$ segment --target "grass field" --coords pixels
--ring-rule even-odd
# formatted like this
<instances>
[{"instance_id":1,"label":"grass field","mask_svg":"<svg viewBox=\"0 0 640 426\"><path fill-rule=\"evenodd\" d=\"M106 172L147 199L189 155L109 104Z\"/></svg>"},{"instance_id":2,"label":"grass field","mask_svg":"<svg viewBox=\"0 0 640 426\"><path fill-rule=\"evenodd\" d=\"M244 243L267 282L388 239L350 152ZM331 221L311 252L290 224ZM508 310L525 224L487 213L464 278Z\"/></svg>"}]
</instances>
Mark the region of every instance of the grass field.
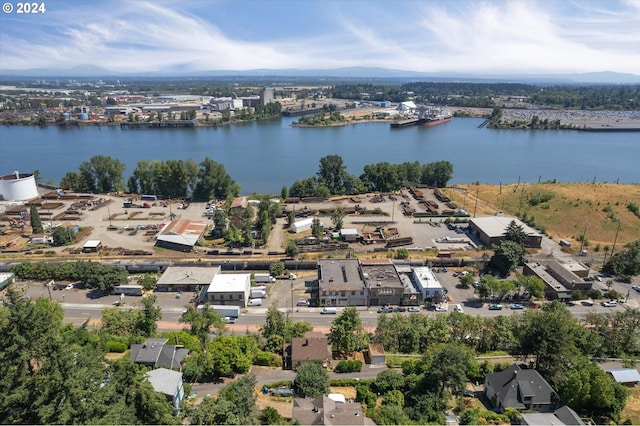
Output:
<instances>
[{"instance_id":1,"label":"grass field","mask_svg":"<svg viewBox=\"0 0 640 426\"><path fill-rule=\"evenodd\" d=\"M520 217L533 217L537 225L543 227L547 234L555 240L565 239L579 246L578 236L585 234L589 248L594 248L598 245L612 247L620 223L620 227L615 247L621 247L625 244L640 238L640 219L626 207L630 203L640 204L640 185L597 183L593 184L555 183L540 183L542 184L478 185L461 185L458 191L451 189L447 192L472 215L475 208L478 214L485 213L493 214L499 212ZM478 203L474 202L477 194Z\"/></svg>"},{"instance_id":2,"label":"grass field","mask_svg":"<svg viewBox=\"0 0 640 426\"><path fill-rule=\"evenodd\" d=\"M635 387L630 389L630 394L627 400L626 405L621 414L621 420L624 421L628 419L632 422L630 424L636 425L640 424L640 388Z\"/></svg>"}]
</instances>

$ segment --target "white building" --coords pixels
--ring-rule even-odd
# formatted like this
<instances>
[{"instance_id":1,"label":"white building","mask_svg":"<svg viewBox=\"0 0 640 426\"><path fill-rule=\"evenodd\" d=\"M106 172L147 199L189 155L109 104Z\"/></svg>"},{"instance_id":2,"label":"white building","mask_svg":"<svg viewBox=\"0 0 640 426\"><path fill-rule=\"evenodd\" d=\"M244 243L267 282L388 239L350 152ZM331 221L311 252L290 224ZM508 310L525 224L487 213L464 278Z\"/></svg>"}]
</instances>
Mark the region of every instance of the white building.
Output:
<instances>
[{"instance_id":1,"label":"white building","mask_svg":"<svg viewBox=\"0 0 640 426\"><path fill-rule=\"evenodd\" d=\"M423 300L431 299L438 293L442 296L444 296L443 288L433 272L429 267L414 267L412 271L413 273L412 277L418 291L422 293Z\"/></svg>"},{"instance_id":2,"label":"white building","mask_svg":"<svg viewBox=\"0 0 640 426\"><path fill-rule=\"evenodd\" d=\"M299 233L311 229L312 224L313 222L313 218L305 218L305 219L298 221L294 222L291 226L291 231L295 233Z\"/></svg>"},{"instance_id":3,"label":"white building","mask_svg":"<svg viewBox=\"0 0 640 426\"><path fill-rule=\"evenodd\" d=\"M218 273L214 277L206 292L206 300L212 304L221 305L230 305L242 307L246 307L250 298L251 278L251 274L222 274Z\"/></svg>"},{"instance_id":4,"label":"white building","mask_svg":"<svg viewBox=\"0 0 640 426\"><path fill-rule=\"evenodd\" d=\"M30 174L21 174L17 171L11 174L0 177L0 198L9 201L23 201L38 197L37 187L34 175Z\"/></svg>"}]
</instances>

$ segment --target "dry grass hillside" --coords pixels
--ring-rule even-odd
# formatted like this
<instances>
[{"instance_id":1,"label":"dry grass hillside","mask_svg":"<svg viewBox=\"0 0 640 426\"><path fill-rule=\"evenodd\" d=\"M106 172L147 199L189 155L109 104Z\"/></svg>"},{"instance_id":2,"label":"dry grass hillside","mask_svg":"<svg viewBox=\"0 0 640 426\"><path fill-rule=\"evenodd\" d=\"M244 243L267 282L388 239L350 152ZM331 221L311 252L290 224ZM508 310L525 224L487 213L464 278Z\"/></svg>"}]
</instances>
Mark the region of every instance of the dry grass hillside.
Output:
<instances>
[{"instance_id":1,"label":"dry grass hillside","mask_svg":"<svg viewBox=\"0 0 640 426\"><path fill-rule=\"evenodd\" d=\"M614 241L619 220L620 226L616 247L620 247L629 242L640 239L640 219L626 207L631 203L640 204L640 184L616 184L598 183L594 184L554 183L535 184L485 185L460 185L463 190L448 190L450 194L472 214L476 205L474 197L478 196L477 213L491 213L500 212L521 217L534 218L536 224L540 225L546 230L547 234L556 240L563 239L576 243L579 236L584 233L591 247L598 245L611 247Z\"/></svg>"}]
</instances>

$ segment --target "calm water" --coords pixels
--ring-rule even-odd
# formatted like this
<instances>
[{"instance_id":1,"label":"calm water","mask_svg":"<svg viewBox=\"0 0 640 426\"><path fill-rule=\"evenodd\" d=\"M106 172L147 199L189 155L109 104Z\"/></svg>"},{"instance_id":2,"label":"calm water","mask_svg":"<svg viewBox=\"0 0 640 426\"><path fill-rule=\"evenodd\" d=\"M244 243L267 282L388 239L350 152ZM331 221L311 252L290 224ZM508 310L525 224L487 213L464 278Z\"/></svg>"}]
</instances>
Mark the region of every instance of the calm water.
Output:
<instances>
[{"instance_id":1,"label":"calm water","mask_svg":"<svg viewBox=\"0 0 640 426\"><path fill-rule=\"evenodd\" d=\"M283 185L290 186L294 180L312 176L317 172L320 157L332 154L341 155L350 173L360 176L364 165L380 162L399 163L410 161L428 162L448 160L454 165L453 183L468 183L476 181L491 183L534 182L555 179L565 182L589 181L632 183L640 183L640 133L631 132L611 133L565 131L528 131L477 129L482 119L455 119L451 122L430 128L414 127L391 130L388 123L371 123L332 128L295 128L290 126L292 117L268 122L243 124L221 128L125 130L110 126L77 128L6 126L0 127L0 175L15 171L28 172L38 168L44 180L57 182L69 170L77 171L79 164L95 155L102 154L118 158L126 164L125 181L140 160L194 159L197 163L207 155L223 165L241 187L243 193L262 192L279 193Z\"/></svg>"}]
</instances>

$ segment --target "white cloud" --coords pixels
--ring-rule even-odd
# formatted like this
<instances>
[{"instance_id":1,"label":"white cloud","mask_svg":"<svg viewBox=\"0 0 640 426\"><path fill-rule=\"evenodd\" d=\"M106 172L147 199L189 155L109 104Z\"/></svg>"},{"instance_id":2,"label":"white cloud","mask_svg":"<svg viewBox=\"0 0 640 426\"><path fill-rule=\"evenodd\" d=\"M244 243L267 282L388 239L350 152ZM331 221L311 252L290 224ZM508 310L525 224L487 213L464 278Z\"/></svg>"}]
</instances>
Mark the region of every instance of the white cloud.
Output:
<instances>
[{"instance_id":1,"label":"white cloud","mask_svg":"<svg viewBox=\"0 0 640 426\"><path fill-rule=\"evenodd\" d=\"M322 2L312 3L317 10L312 17L294 15L289 18L309 20L309 32L293 33L285 40L281 26L278 40L270 40L268 28L242 28L242 38L234 38L215 17L227 16L224 3L208 2L208 14L191 14L178 4L150 2L90 3L74 11L73 19L69 19L69 9L48 11L47 20L37 24L29 31L0 30L0 65L3 69L66 68L89 64L121 72L180 70L234 70L264 68L328 68L350 66L375 66L429 72L492 73L586 72L607 70L640 73L640 2L493 1L485 2L463 1L415 2L364 1L360 2ZM287 10L295 12L296 4L286 2ZM246 14L252 14L251 2L246 1ZM278 9L273 16L287 12ZM240 16L234 23L241 26Z\"/></svg>"}]
</instances>

